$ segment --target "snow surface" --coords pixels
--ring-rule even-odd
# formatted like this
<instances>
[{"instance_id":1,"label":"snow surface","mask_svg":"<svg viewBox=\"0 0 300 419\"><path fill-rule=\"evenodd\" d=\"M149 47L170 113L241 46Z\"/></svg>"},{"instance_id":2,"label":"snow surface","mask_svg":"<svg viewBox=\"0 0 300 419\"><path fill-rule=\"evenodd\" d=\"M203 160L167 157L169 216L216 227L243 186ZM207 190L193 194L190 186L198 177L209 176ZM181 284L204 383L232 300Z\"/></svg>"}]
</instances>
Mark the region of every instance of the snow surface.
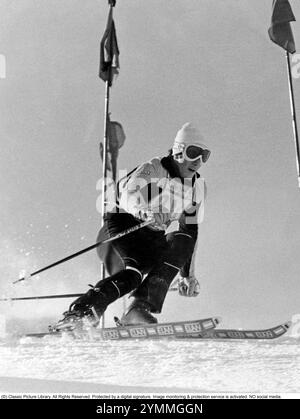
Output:
<instances>
[{"instance_id":1,"label":"snow surface","mask_svg":"<svg viewBox=\"0 0 300 419\"><path fill-rule=\"evenodd\" d=\"M287 336L271 341L191 341L187 340L133 341L105 341L101 342L75 341L69 337L47 337L41 339L8 337L2 338L0 346L0 391L51 392L125 392L129 393L144 392L185 392L218 393L222 392L247 393L300 393L300 337Z\"/></svg>"}]
</instances>

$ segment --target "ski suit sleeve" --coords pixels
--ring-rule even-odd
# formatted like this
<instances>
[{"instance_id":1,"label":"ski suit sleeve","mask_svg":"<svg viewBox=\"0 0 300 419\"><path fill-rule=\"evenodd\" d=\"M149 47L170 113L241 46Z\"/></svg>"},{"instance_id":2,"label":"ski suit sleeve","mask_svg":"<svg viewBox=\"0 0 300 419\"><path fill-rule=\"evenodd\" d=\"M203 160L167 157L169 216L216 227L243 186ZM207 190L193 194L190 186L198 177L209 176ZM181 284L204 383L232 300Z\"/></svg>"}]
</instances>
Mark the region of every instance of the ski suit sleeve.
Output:
<instances>
[{"instance_id":1,"label":"ski suit sleeve","mask_svg":"<svg viewBox=\"0 0 300 419\"><path fill-rule=\"evenodd\" d=\"M193 204L190 208L181 215L179 222L179 231L181 231L192 236L195 243L193 251L190 257L180 271L180 275L183 277L193 276L195 271L195 260L197 248L198 230L198 225L203 221L204 213L204 203L206 199L207 195L207 189L206 184L203 180L202 187L202 191L199 198Z\"/></svg>"},{"instance_id":2,"label":"ski suit sleeve","mask_svg":"<svg viewBox=\"0 0 300 419\"><path fill-rule=\"evenodd\" d=\"M189 258L181 269L179 274L183 277L187 277L193 274L194 272L195 259L197 239L198 235L198 224L196 223L190 223L192 224L187 223L187 220L189 216L184 212L180 218L179 223L179 231L186 233L193 237L194 241L194 247L192 253ZM199 208L195 207L195 213L194 217L197 221L197 216Z\"/></svg>"}]
</instances>

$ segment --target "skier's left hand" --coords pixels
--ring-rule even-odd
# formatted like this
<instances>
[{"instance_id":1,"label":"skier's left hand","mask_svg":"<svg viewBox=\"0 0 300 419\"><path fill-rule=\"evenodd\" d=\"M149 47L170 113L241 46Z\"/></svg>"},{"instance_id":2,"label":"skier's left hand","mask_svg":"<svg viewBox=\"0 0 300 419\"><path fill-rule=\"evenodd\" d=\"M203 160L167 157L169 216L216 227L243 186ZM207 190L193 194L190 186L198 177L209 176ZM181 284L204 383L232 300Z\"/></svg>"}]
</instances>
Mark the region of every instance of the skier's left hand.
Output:
<instances>
[{"instance_id":1,"label":"skier's left hand","mask_svg":"<svg viewBox=\"0 0 300 419\"><path fill-rule=\"evenodd\" d=\"M193 274L188 277L183 277L179 276L178 280L178 284L179 294L182 296L191 297L195 297L199 294L200 290L200 285L198 281Z\"/></svg>"}]
</instances>

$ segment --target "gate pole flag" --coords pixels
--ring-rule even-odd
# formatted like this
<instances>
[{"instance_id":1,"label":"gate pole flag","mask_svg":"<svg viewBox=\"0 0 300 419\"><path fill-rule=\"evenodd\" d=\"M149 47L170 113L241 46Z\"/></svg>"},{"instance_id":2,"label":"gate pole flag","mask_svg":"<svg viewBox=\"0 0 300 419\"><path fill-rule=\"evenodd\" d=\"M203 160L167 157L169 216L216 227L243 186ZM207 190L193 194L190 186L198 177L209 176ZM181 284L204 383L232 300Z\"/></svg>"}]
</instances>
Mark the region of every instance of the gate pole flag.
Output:
<instances>
[{"instance_id":1,"label":"gate pole flag","mask_svg":"<svg viewBox=\"0 0 300 419\"><path fill-rule=\"evenodd\" d=\"M290 54L294 54L296 51L295 43L290 22L296 21L292 9L288 0L273 0L273 10L271 22L271 25L268 32L271 40L278 45L283 48L286 52L287 68L290 100L295 147L298 182L299 189L300 187L300 156L298 132L296 114L295 101L291 71Z\"/></svg>"}]
</instances>

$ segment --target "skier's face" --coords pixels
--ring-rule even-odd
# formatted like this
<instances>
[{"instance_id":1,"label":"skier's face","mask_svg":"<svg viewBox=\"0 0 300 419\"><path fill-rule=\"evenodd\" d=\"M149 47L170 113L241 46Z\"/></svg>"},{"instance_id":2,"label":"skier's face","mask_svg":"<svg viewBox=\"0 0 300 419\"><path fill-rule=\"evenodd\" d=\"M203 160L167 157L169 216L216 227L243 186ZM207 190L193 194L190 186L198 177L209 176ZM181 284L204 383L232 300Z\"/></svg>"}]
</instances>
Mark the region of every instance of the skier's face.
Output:
<instances>
[{"instance_id":1,"label":"skier's face","mask_svg":"<svg viewBox=\"0 0 300 419\"><path fill-rule=\"evenodd\" d=\"M181 178L192 178L195 174L200 168L202 164L202 160L200 156L197 160L192 161L184 160L183 163L178 163L178 168L180 175Z\"/></svg>"}]
</instances>

